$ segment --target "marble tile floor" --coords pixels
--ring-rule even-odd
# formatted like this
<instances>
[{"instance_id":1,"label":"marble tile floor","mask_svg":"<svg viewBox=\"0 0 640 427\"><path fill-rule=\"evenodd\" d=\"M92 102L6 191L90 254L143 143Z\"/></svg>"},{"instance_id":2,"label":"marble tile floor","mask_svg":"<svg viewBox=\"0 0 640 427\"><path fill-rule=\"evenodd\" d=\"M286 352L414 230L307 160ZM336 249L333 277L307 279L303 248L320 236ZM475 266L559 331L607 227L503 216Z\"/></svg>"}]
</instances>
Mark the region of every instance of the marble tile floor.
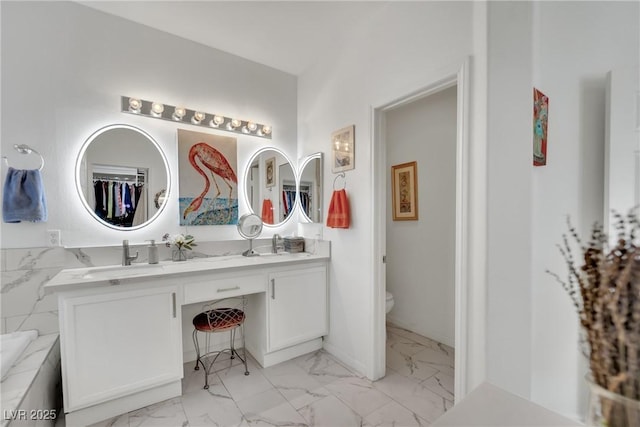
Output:
<instances>
[{"instance_id":1,"label":"marble tile floor","mask_svg":"<svg viewBox=\"0 0 640 427\"><path fill-rule=\"evenodd\" d=\"M223 366L209 376L210 388L203 391L203 371L194 371L192 362L186 363L182 396L137 410L94 425L94 427L119 426L226 426L324 426L329 427L368 426L427 426L453 405L453 376L454 350L449 347L403 329L387 325L387 372L385 377L374 382L357 375L342 365L326 352L319 351L264 369L249 357L250 376L245 376L243 366L236 364ZM60 420L55 427L64 427L64 420Z\"/></svg>"}]
</instances>

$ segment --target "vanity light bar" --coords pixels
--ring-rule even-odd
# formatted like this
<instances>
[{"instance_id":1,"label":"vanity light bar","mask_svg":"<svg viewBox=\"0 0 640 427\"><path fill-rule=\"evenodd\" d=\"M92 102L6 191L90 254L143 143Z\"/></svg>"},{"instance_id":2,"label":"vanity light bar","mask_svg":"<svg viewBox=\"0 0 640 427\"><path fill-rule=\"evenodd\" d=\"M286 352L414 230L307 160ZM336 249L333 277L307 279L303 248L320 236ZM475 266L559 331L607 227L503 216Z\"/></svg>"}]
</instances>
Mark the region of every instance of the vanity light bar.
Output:
<instances>
[{"instance_id":1,"label":"vanity light bar","mask_svg":"<svg viewBox=\"0 0 640 427\"><path fill-rule=\"evenodd\" d=\"M180 106L174 106L140 99L132 97L121 96L121 112L183 123L237 133L260 137L270 139L272 138L272 129L270 125L261 124L250 120L245 120L208 113L197 110L193 110Z\"/></svg>"}]
</instances>

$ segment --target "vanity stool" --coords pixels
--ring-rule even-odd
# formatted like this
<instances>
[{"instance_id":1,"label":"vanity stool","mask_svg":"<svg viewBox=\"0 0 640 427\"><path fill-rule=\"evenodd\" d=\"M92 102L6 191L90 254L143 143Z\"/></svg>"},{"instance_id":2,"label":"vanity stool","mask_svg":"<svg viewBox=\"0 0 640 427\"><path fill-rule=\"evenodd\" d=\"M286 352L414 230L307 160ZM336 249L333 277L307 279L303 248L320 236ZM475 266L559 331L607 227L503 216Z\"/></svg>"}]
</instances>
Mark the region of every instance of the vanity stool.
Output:
<instances>
[{"instance_id":1,"label":"vanity stool","mask_svg":"<svg viewBox=\"0 0 640 427\"><path fill-rule=\"evenodd\" d=\"M230 354L230 358L233 359L237 356L243 363L245 368L245 375L249 375L246 356L244 326L245 317L246 297L229 298L218 300L203 307L203 311L193 318L194 331L193 332L193 339L197 355L195 370L199 370L199 363L205 371L205 382L204 389L209 389L208 377L211 372L213 365L221 354L226 353ZM230 336L230 347L219 351L210 351L210 334L218 332L229 332ZM237 351L235 347L235 342L236 332L239 328L242 335L242 357ZM198 339L198 332L205 333L205 350L202 354ZM212 359L207 363L207 358Z\"/></svg>"}]
</instances>

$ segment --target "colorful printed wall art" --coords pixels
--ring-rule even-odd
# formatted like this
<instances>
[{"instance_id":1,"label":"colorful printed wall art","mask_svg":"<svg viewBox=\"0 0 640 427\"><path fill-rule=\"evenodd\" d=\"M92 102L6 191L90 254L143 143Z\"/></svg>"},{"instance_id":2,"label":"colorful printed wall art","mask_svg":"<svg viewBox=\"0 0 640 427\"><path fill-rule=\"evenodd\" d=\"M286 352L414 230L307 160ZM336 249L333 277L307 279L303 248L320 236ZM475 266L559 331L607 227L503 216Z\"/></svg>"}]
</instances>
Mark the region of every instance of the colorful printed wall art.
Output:
<instances>
[{"instance_id":1,"label":"colorful printed wall art","mask_svg":"<svg viewBox=\"0 0 640 427\"><path fill-rule=\"evenodd\" d=\"M236 138L190 131L178 129L179 195L180 225L214 225L237 224L238 219L237 160L237 142Z\"/></svg>"},{"instance_id":2,"label":"colorful printed wall art","mask_svg":"<svg viewBox=\"0 0 640 427\"><path fill-rule=\"evenodd\" d=\"M548 112L548 97L538 90L534 88L533 129L533 166L542 166L546 165L547 155L547 134Z\"/></svg>"},{"instance_id":3,"label":"colorful printed wall art","mask_svg":"<svg viewBox=\"0 0 640 427\"><path fill-rule=\"evenodd\" d=\"M392 204L393 220L418 220L418 199L417 162L414 161L406 163L392 166Z\"/></svg>"}]
</instances>

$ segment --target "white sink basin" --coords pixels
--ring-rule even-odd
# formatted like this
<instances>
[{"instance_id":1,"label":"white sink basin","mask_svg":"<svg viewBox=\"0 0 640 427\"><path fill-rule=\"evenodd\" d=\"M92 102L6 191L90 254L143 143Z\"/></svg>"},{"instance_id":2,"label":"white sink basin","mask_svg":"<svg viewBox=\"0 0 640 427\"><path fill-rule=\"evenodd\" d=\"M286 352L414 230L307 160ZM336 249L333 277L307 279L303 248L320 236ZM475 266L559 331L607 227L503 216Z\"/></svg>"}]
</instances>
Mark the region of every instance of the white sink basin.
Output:
<instances>
[{"instance_id":1,"label":"white sink basin","mask_svg":"<svg viewBox=\"0 0 640 427\"><path fill-rule=\"evenodd\" d=\"M139 264L141 265L121 266L113 266L89 268L82 276L82 278L89 279L118 279L126 277L130 277L149 274L160 274L165 266L158 264Z\"/></svg>"}]
</instances>

